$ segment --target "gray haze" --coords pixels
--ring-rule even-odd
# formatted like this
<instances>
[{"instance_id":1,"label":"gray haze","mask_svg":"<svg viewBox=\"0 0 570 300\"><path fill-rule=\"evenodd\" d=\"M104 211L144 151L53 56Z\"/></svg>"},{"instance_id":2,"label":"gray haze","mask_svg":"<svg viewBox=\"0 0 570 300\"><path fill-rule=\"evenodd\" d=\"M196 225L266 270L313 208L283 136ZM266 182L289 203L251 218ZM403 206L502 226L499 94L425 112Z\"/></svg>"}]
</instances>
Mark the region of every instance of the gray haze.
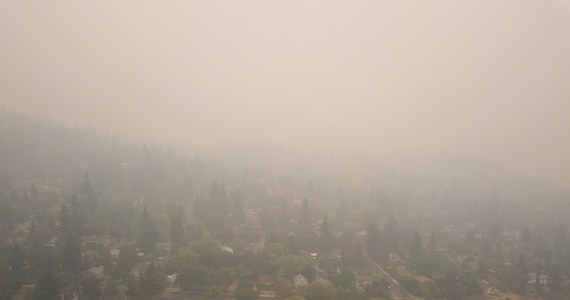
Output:
<instances>
[{"instance_id":1,"label":"gray haze","mask_svg":"<svg viewBox=\"0 0 570 300\"><path fill-rule=\"evenodd\" d=\"M304 149L326 151L364 151L374 153L388 153L401 150L422 153L453 152L481 158L512 171L544 178L569 187L570 179L570 2L566 0L443 1L0 1L0 103L7 109L46 117L72 124L89 124L106 130L165 141L177 141L190 144L229 144L262 141Z\"/></svg>"}]
</instances>

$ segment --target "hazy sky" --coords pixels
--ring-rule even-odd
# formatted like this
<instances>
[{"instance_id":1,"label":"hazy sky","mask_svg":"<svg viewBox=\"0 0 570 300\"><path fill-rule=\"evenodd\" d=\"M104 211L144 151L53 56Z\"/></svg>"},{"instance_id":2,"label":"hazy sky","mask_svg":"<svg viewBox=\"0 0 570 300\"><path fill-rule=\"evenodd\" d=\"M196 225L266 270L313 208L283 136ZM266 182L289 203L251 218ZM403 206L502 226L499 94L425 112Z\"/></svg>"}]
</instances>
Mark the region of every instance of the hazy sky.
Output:
<instances>
[{"instance_id":1,"label":"hazy sky","mask_svg":"<svg viewBox=\"0 0 570 300\"><path fill-rule=\"evenodd\" d=\"M6 109L45 117L71 124L90 124L105 130L161 140L198 144L219 144L264 141L299 148L330 151L357 150L383 153L397 151L432 152L447 151L480 157L513 171L547 178L570 187L570 0L330 1L211 1L22 1L0 0L0 102Z\"/></svg>"}]
</instances>

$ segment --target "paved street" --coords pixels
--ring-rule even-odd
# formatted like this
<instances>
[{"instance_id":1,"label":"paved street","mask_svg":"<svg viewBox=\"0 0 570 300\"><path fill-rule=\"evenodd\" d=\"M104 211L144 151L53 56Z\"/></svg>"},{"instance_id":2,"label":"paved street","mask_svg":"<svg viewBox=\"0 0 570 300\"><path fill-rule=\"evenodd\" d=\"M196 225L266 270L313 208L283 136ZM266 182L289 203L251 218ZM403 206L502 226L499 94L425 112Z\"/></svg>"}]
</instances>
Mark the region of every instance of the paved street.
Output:
<instances>
[{"instance_id":1,"label":"paved street","mask_svg":"<svg viewBox=\"0 0 570 300\"><path fill-rule=\"evenodd\" d=\"M408 292L405 288L401 286L397 280L396 280L387 272L379 265L370 258L371 257L366 256L369 263L373 268L373 271L380 277L386 278L390 282L391 292L395 300L424 300L423 298L417 297Z\"/></svg>"}]
</instances>

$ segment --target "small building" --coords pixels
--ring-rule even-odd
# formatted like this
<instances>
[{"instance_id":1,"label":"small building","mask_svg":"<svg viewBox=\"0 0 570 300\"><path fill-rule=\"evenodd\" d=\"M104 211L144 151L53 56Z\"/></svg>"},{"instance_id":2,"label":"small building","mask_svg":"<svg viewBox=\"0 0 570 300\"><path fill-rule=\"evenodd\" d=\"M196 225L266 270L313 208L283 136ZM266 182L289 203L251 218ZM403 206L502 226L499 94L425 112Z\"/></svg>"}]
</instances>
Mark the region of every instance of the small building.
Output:
<instances>
[{"instance_id":1,"label":"small building","mask_svg":"<svg viewBox=\"0 0 570 300\"><path fill-rule=\"evenodd\" d=\"M120 249L111 249L109 252L110 256L112 261L117 261L119 257L120 253Z\"/></svg>"},{"instance_id":2,"label":"small building","mask_svg":"<svg viewBox=\"0 0 570 300\"><path fill-rule=\"evenodd\" d=\"M356 281L355 279L357 289L360 293L364 293L366 289L366 287L373 284L373 279L370 275L366 274L362 274L358 273L357 275L356 273Z\"/></svg>"},{"instance_id":3,"label":"small building","mask_svg":"<svg viewBox=\"0 0 570 300\"><path fill-rule=\"evenodd\" d=\"M389 260L391 265L397 265L395 266L405 265L406 263L398 254L394 252L390 252L389 255Z\"/></svg>"},{"instance_id":4,"label":"small building","mask_svg":"<svg viewBox=\"0 0 570 300\"><path fill-rule=\"evenodd\" d=\"M148 262L139 262L132 267L129 272L129 275L133 276L136 281L139 279L141 272L145 272L148 267L151 264Z\"/></svg>"},{"instance_id":5,"label":"small building","mask_svg":"<svg viewBox=\"0 0 570 300\"><path fill-rule=\"evenodd\" d=\"M99 279L103 279L105 274L104 270L104 266L100 266L98 267L93 267L85 271L85 275L92 276L93 276Z\"/></svg>"},{"instance_id":6,"label":"small building","mask_svg":"<svg viewBox=\"0 0 570 300\"><path fill-rule=\"evenodd\" d=\"M263 300L268 299L275 299L276 294L274 290L261 290L257 293L259 293L258 299Z\"/></svg>"},{"instance_id":7,"label":"small building","mask_svg":"<svg viewBox=\"0 0 570 300\"><path fill-rule=\"evenodd\" d=\"M95 259L93 258L98 258L100 256L98 252L95 250L85 250L87 251L83 251L82 256L88 258Z\"/></svg>"},{"instance_id":8,"label":"small building","mask_svg":"<svg viewBox=\"0 0 570 300\"><path fill-rule=\"evenodd\" d=\"M113 242L112 238L108 236L90 235L90 236L83 237L81 242L84 249L89 250L96 250L105 248L109 248L110 244L114 243Z\"/></svg>"},{"instance_id":9,"label":"small building","mask_svg":"<svg viewBox=\"0 0 570 300\"><path fill-rule=\"evenodd\" d=\"M327 259L334 261L340 261L342 257L342 253L341 249L336 249L330 252L330 253L326 255Z\"/></svg>"},{"instance_id":10,"label":"small building","mask_svg":"<svg viewBox=\"0 0 570 300\"><path fill-rule=\"evenodd\" d=\"M368 237L367 231L363 230L356 233L357 240L358 239L362 241L366 241Z\"/></svg>"},{"instance_id":11,"label":"small building","mask_svg":"<svg viewBox=\"0 0 570 300\"><path fill-rule=\"evenodd\" d=\"M293 278L293 281L295 288L303 287L308 285L308 279L301 274L299 274Z\"/></svg>"},{"instance_id":12,"label":"small building","mask_svg":"<svg viewBox=\"0 0 570 300\"><path fill-rule=\"evenodd\" d=\"M417 275L413 277L416 280L420 283L428 286L432 284L433 282L434 281L430 278L422 275Z\"/></svg>"},{"instance_id":13,"label":"small building","mask_svg":"<svg viewBox=\"0 0 570 300\"><path fill-rule=\"evenodd\" d=\"M226 245L222 245L221 248L224 251L228 253L233 254L234 252L234 250L230 247Z\"/></svg>"},{"instance_id":14,"label":"small building","mask_svg":"<svg viewBox=\"0 0 570 300\"><path fill-rule=\"evenodd\" d=\"M56 246L57 238L58 237L54 236L48 240L43 246L45 247L43 248L55 248Z\"/></svg>"},{"instance_id":15,"label":"small building","mask_svg":"<svg viewBox=\"0 0 570 300\"><path fill-rule=\"evenodd\" d=\"M175 274L167 275L167 279L169 287L177 287L177 281L178 273L173 273Z\"/></svg>"},{"instance_id":16,"label":"small building","mask_svg":"<svg viewBox=\"0 0 570 300\"><path fill-rule=\"evenodd\" d=\"M193 293L189 291L184 291L177 289L171 289L167 288L153 297L152 296L152 300L178 300L195 299L192 297L196 297L196 294Z\"/></svg>"},{"instance_id":17,"label":"small building","mask_svg":"<svg viewBox=\"0 0 570 300\"><path fill-rule=\"evenodd\" d=\"M541 273L540 275L539 282L538 287L539 285L540 290L547 292L551 291L550 290L550 276ZM528 286L531 288L535 288L537 284L536 279L536 273L533 272L528 275L529 279L528 282Z\"/></svg>"},{"instance_id":18,"label":"small building","mask_svg":"<svg viewBox=\"0 0 570 300\"><path fill-rule=\"evenodd\" d=\"M274 287L274 280L273 276L265 274L259 275L257 287L262 290L272 290Z\"/></svg>"},{"instance_id":19,"label":"small building","mask_svg":"<svg viewBox=\"0 0 570 300\"><path fill-rule=\"evenodd\" d=\"M157 243L156 248L158 252L158 253L165 254L169 254L171 250L171 243Z\"/></svg>"}]
</instances>

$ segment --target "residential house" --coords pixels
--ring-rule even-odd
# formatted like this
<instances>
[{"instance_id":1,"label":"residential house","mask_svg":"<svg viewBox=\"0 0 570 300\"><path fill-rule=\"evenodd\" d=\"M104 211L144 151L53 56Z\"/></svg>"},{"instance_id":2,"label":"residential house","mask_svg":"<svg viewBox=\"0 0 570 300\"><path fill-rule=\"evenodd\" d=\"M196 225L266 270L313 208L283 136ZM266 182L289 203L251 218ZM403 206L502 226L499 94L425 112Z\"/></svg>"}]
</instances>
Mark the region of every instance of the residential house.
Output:
<instances>
[{"instance_id":1,"label":"residential house","mask_svg":"<svg viewBox=\"0 0 570 300\"><path fill-rule=\"evenodd\" d=\"M85 275L90 275L95 277L99 279L103 279L105 275L104 266L99 266L97 267L93 267L85 271Z\"/></svg>"},{"instance_id":2,"label":"residential house","mask_svg":"<svg viewBox=\"0 0 570 300\"><path fill-rule=\"evenodd\" d=\"M293 281L295 288L303 287L308 285L308 279L301 274L299 274L293 278Z\"/></svg>"}]
</instances>

